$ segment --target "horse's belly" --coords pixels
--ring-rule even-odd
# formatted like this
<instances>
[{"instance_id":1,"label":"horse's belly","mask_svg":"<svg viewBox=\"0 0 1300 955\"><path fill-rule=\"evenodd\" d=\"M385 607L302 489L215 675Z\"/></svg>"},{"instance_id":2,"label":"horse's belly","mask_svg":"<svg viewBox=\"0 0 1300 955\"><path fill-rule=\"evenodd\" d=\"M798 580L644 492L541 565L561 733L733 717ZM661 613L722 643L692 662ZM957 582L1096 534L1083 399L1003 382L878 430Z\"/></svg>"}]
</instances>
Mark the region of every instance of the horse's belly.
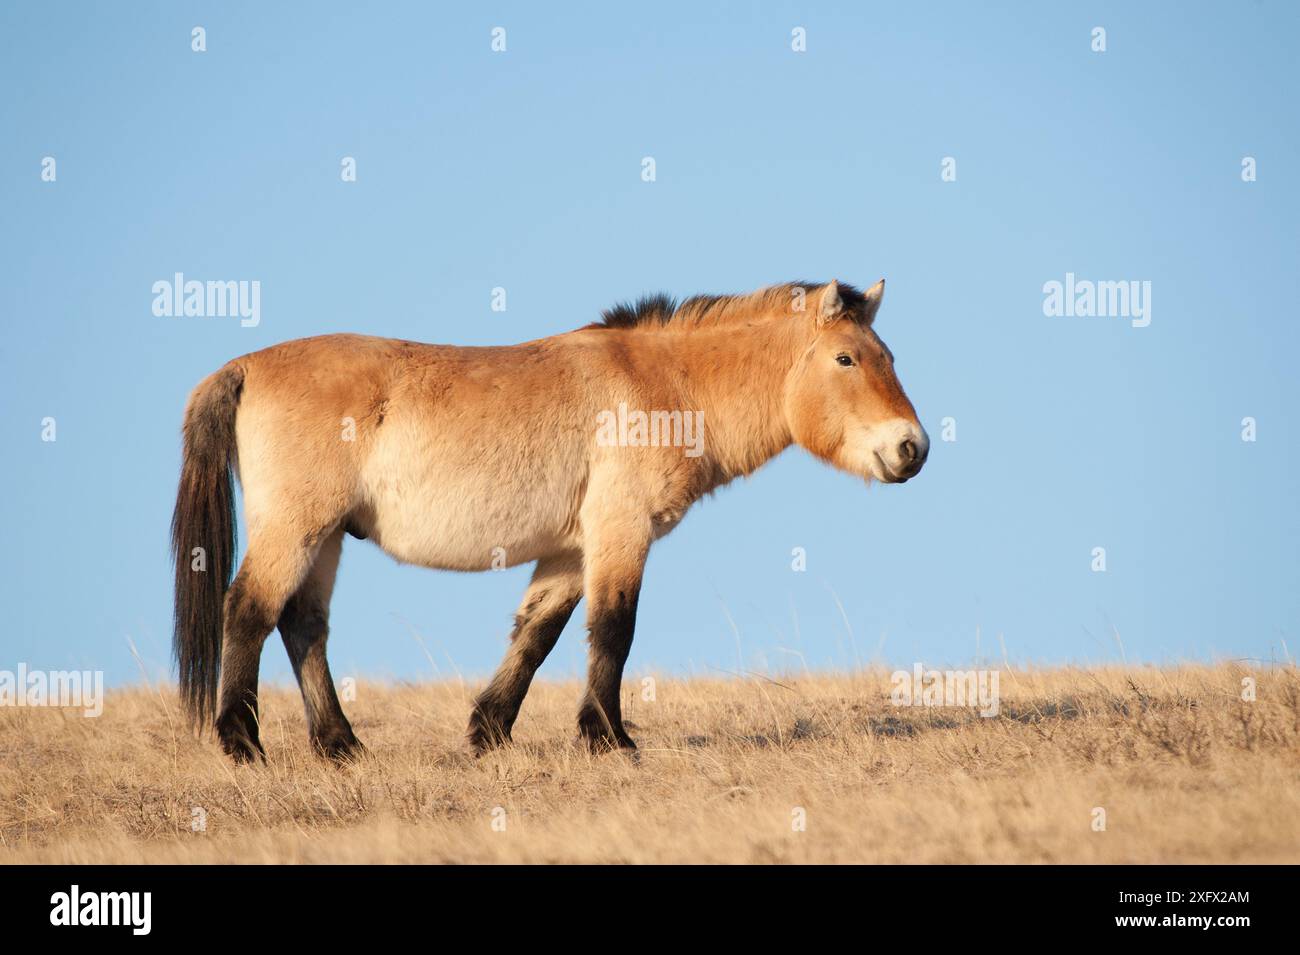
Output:
<instances>
[{"instance_id":1,"label":"horse's belly","mask_svg":"<svg viewBox=\"0 0 1300 955\"><path fill-rule=\"evenodd\" d=\"M489 502L464 499L456 503L409 499L399 494L377 499L368 537L398 561L435 568L474 571L502 568L532 561L565 548L565 542L556 530L529 520L527 514L503 515L483 506Z\"/></svg>"},{"instance_id":2,"label":"horse's belly","mask_svg":"<svg viewBox=\"0 0 1300 955\"><path fill-rule=\"evenodd\" d=\"M445 449L435 457L403 455L378 449L363 477L366 503L359 517L362 532L398 561L436 568L473 571L495 569L526 563L575 546L579 487L576 475L563 472L548 475L535 468L477 468L470 465L472 456Z\"/></svg>"}]
</instances>

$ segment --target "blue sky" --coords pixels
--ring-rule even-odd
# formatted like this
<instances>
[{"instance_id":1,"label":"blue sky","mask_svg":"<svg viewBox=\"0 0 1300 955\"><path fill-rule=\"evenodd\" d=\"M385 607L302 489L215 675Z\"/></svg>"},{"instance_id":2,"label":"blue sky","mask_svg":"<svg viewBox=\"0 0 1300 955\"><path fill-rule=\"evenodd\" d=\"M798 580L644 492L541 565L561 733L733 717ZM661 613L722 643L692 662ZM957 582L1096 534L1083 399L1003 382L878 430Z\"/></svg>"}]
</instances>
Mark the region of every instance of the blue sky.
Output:
<instances>
[{"instance_id":1,"label":"blue sky","mask_svg":"<svg viewBox=\"0 0 1300 955\"><path fill-rule=\"evenodd\" d=\"M13 2L0 10L0 190L4 333L0 340L0 433L4 449L0 568L6 607L0 667L101 668L112 685L140 679L130 640L151 676L167 672L171 623L167 531L179 460L178 426L187 391L227 359L290 338L341 330L456 344L507 344L576 328L613 302L660 289L676 294L741 291L794 278L889 284L878 327L934 444L924 474L905 486L868 488L795 450L703 503L651 555L629 671L701 672L969 662L977 655L1040 663L1119 661L1153 661L1294 655L1300 618L1295 284L1298 243L1296 8L1293 4L858 4L584 5L565 13L533 5L463 5L70 4ZM528 569L467 576L398 566L369 544L348 540L334 602L330 651L336 676L486 676L499 660ZM193 278L261 281L261 324L153 316L151 285L180 271ZM1043 315L1043 285L1070 272L1082 279L1151 281L1151 322ZM585 652L579 612L542 674L580 673ZM263 660L263 678L288 679L285 651L273 635ZM357 182L341 181L342 157L356 157ZM508 289L507 311L489 309L494 286ZM207 52L191 51L192 27L205 28ZM1243 417L1257 419L1257 441L1241 441ZM806 549L807 572L791 571L792 548ZM494 26L506 28L506 52L490 50ZM956 442L939 439L944 417L956 419ZM1257 181L1242 182L1244 156L1256 158ZM1093 27L1106 28L1106 52L1091 50ZM57 180L41 181L43 157L55 157ZM791 50L793 28L806 29L807 52ZM41 441L43 418L56 419L57 441ZM956 159L956 181L941 181L943 157ZM655 157L657 181L640 178L645 156ZM1106 548L1106 572L1091 569L1097 546Z\"/></svg>"}]
</instances>

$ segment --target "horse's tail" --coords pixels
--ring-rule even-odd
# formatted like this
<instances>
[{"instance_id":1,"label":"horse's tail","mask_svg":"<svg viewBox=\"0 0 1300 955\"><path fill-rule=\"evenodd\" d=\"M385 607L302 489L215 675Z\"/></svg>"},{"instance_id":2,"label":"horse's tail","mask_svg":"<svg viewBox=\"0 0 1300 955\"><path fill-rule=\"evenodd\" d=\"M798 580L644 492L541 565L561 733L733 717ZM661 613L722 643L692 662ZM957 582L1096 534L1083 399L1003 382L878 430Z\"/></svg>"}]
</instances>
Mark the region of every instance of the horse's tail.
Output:
<instances>
[{"instance_id":1,"label":"horse's tail","mask_svg":"<svg viewBox=\"0 0 1300 955\"><path fill-rule=\"evenodd\" d=\"M221 662L223 602L232 577L236 550L236 521L232 470L235 456L235 419L244 380L244 368L232 363L202 381L190 395L183 423L183 462L170 532L175 570L173 650L179 672L180 699L192 723L200 729L208 725L214 715Z\"/></svg>"}]
</instances>

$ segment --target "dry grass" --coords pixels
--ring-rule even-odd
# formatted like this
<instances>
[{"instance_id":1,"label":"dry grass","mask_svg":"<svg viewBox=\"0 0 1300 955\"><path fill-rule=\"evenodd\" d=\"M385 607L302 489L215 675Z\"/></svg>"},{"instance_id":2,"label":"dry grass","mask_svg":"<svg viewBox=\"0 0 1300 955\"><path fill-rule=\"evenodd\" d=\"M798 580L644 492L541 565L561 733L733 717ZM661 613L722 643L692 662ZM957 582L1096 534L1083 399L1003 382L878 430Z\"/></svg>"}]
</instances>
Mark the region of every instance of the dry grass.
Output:
<instances>
[{"instance_id":1,"label":"dry grass","mask_svg":"<svg viewBox=\"0 0 1300 955\"><path fill-rule=\"evenodd\" d=\"M900 709L890 705L885 673L744 680L659 679L656 702L641 701L639 680L625 684L641 755L591 757L570 742L577 685L538 684L525 705L512 747L475 761L460 744L472 688L453 683L397 686L362 684L348 711L373 758L338 769L311 756L296 691L278 689L263 694L268 766L234 767L181 727L172 690L133 689L110 695L102 718L86 719L55 710L0 708L0 862L759 862L1175 862L1300 862L1300 681L1294 668L1248 670L1222 666L1003 672L1001 715L987 720L966 709ZM1258 701L1240 700L1241 678L1258 679ZM1093 807L1107 810L1106 832L1091 830ZM192 832L193 806L206 812L206 832ZM794 807L806 810L806 832L792 830ZM504 808L505 832L492 829L494 807Z\"/></svg>"}]
</instances>

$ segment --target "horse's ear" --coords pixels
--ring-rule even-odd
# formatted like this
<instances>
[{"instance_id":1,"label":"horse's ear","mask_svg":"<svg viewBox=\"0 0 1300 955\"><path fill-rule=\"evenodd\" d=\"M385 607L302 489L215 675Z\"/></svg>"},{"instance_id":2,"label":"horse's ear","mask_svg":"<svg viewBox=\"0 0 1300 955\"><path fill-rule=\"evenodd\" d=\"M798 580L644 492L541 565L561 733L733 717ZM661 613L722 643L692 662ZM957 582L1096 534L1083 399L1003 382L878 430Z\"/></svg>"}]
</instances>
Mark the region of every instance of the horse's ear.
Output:
<instances>
[{"instance_id":1,"label":"horse's ear","mask_svg":"<svg viewBox=\"0 0 1300 955\"><path fill-rule=\"evenodd\" d=\"M868 327L873 323L883 297L885 282L882 278L864 293L863 321Z\"/></svg>"},{"instance_id":2,"label":"horse's ear","mask_svg":"<svg viewBox=\"0 0 1300 955\"><path fill-rule=\"evenodd\" d=\"M838 282L833 280L823 289L818 311L818 326L824 326L830 324L843 315L844 305L839 289Z\"/></svg>"}]
</instances>

